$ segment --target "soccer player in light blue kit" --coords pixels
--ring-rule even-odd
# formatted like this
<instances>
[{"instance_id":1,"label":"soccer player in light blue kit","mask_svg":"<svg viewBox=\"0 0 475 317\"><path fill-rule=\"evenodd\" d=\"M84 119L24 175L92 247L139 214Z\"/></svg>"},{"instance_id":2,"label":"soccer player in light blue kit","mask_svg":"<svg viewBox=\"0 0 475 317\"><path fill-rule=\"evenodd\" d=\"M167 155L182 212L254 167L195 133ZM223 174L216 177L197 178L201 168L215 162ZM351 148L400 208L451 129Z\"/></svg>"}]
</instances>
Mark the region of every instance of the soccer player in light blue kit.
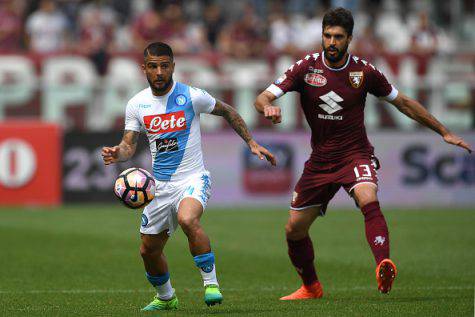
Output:
<instances>
[{"instance_id":1,"label":"soccer player in light blue kit","mask_svg":"<svg viewBox=\"0 0 475 317\"><path fill-rule=\"evenodd\" d=\"M224 117L242 139L248 144L250 151L261 159L267 159L272 165L276 164L274 156L266 149L254 141L245 123L234 108L213 97L203 90L191 87L173 80L174 64L172 49L166 43L156 42L147 46L144 51L144 63L142 67L150 87L143 90L130 99L126 107L125 130L121 143L116 146L103 148L102 154L105 165L127 160L135 153L138 137L142 128L146 131L153 160L153 175L157 182L156 189L156 197L143 211L140 233L142 242L140 249L148 281L157 289L157 295L150 304L142 309L146 311L177 309L178 300L171 283L166 260L163 250L168 239L179 224L188 238L190 251L202 276L205 288L204 300L208 306L221 303L223 299L216 276L215 255L211 250L210 241L200 224L200 218L206 206L210 193L211 180L208 172L204 167L202 155L199 119L202 112Z\"/></svg>"}]
</instances>

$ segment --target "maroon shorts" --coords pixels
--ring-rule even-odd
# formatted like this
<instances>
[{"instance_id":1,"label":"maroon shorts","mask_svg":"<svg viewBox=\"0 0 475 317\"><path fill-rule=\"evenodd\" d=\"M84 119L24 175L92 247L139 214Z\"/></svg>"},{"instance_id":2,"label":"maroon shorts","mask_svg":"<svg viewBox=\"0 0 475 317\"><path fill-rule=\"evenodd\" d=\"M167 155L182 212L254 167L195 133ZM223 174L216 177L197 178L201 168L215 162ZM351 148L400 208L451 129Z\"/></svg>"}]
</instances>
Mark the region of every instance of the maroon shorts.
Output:
<instances>
[{"instance_id":1,"label":"maroon shorts","mask_svg":"<svg viewBox=\"0 0 475 317\"><path fill-rule=\"evenodd\" d=\"M366 183L370 183L377 187L378 181L376 169L379 169L379 162L375 156L366 159L362 158L351 160L343 164L335 165L316 163L307 161L301 177L295 187L291 204L291 209L296 210L302 210L310 207L321 206L321 211L322 215L325 213L327 205L341 187L345 189L350 196L354 188L359 184Z\"/></svg>"}]
</instances>

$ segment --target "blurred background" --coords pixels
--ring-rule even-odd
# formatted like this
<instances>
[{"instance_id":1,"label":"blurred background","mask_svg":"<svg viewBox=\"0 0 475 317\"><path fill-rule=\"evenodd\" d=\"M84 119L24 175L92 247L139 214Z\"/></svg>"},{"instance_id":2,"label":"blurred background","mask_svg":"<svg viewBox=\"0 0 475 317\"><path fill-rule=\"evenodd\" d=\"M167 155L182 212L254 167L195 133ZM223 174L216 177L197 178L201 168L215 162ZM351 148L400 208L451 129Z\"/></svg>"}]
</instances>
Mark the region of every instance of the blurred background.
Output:
<instances>
[{"instance_id":1,"label":"blurred background","mask_svg":"<svg viewBox=\"0 0 475 317\"><path fill-rule=\"evenodd\" d=\"M102 166L100 152L101 146L117 144L121 139L125 106L129 98L148 85L140 69L143 48L151 41L162 41L171 45L176 55L175 79L204 89L237 108L259 141L269 146L278 155L279 167L272 169L250 156L243 143L221 118L202 116L203 146L206 165L213 177L213 194L209 206L271 205L287 208L294 185L310 152L310 135L300 108L297 94L291 93L279 99L284 118L282 124L273 126L258 115L253 106L254 98L298 59L321 49L321 25L324 12L331 7L342 6L351 10L356 21L350 52L374 64L403 92L421 101L440 121L475 145L475 2L471 0L438 1L346 0L161 1L141 0L52 1L0 0L0 205L59 205L65 203L113 201L112 184L122 169L131 166L140 166L150 169L150 157L145 138L132 162L109 167ZM366 127L382 166L380 172L380 199L387 205L400 207L438 206L473 207L475 203L475 158L459 149L445 145L440 137L399 114L393 107L372 97L368 97L366 107ZM352 206L353 202L340 192L333 204L337 206Z\"/></svg>"}]
</instances>

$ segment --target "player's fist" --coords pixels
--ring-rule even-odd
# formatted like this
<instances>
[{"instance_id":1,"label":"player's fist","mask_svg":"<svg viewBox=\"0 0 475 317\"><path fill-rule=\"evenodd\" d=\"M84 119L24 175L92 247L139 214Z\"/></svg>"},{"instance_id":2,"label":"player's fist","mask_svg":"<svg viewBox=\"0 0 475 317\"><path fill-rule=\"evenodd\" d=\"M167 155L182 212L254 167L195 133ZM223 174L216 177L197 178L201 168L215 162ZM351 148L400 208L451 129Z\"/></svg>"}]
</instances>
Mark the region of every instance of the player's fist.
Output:
<instances>
[{"instance_id":1,"label":"player's fist","mask_svg":"<svg viewBox=\"0 0 475 317\"><path fill-rule=\"evenodd\" d=\"M465 142L462 138L457 135L450 132L443 136L444 141L450 144L452 144L460 147L465 149L466 150L470 153L472 152L472 150L469 144Z\"/></svg>"},{"instance_id":2,"label":"player's fist","mask_svg":"<svg viewBox=\"0 0 475 317\"><path fill-rule=\"evenodd\" d=\"M279 108L281 107L268 105L264 107L264 117L271 120L273 124L277 124L281 122L282 120L281 109Z\"/></svg>"},{"instance_id":3,"label":"player's fist","mask_svg":"<svg viewBox=\"0 0 475 317\"><path fill-rule=\"evenodd\" d=\"M103 147L102 150L102 157L105 165L109 165L117 162L119 158L119 146L115 146L113 147Z\"/></svg>"}]
</instances>

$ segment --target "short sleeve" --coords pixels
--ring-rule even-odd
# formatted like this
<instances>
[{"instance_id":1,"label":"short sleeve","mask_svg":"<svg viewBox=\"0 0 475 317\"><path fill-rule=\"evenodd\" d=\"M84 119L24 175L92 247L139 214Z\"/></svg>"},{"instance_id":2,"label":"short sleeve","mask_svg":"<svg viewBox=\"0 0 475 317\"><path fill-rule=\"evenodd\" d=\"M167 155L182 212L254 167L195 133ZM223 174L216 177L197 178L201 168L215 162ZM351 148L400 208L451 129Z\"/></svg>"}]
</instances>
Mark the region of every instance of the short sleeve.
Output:
<instances>
[{"instance_id":1,"label":"short sleeve","mask_svg":"<svg viewBox=\"0 0 475 317\"><path fill-rule=\"evenodd\" d=\"M368 64L368 78L369 76L368 85L368 92L373 95L377 97L382 98L388 101L392 101L396 98L398 94L398 90L392 85L388 81L385 75L380 71L373 66L374 65Z\"/></svg>"},{"instance_id":2,"label":"short sleeve","mask_svg":"<svg viewBox=\"0 0 475 317\"><path fill-rule=\"evenodd\" d=\"M135 104L129 101L126 108L125 119L125 130L129 130L133 131L140 132L141 124L139 117L137 113L137 108Z\"/></svg>"},{"instance_id":3,"label":"short sleeve","mask_svg":"<svg viewBox=\"0 0 475 317\"><path fill-rule=\"evenodd\" d=\"M201 89L190 87L191 93L192 102L195 113L211 113L214 109L217 100L206 91Z\"/></svg>"},{"instance_id":4,"label":"short sleeve","mask_svg":"<svg viewBox=\"0 0 475 317\"><path fill-rule=\"evenodd\" d=\"M298 61L289 67L285 73L266 89L268 91L278 98L279 97L290 91L299 91L302 85L303 77L305 72L308 68L308 58Z\"/></svg>"}]
</instances>

